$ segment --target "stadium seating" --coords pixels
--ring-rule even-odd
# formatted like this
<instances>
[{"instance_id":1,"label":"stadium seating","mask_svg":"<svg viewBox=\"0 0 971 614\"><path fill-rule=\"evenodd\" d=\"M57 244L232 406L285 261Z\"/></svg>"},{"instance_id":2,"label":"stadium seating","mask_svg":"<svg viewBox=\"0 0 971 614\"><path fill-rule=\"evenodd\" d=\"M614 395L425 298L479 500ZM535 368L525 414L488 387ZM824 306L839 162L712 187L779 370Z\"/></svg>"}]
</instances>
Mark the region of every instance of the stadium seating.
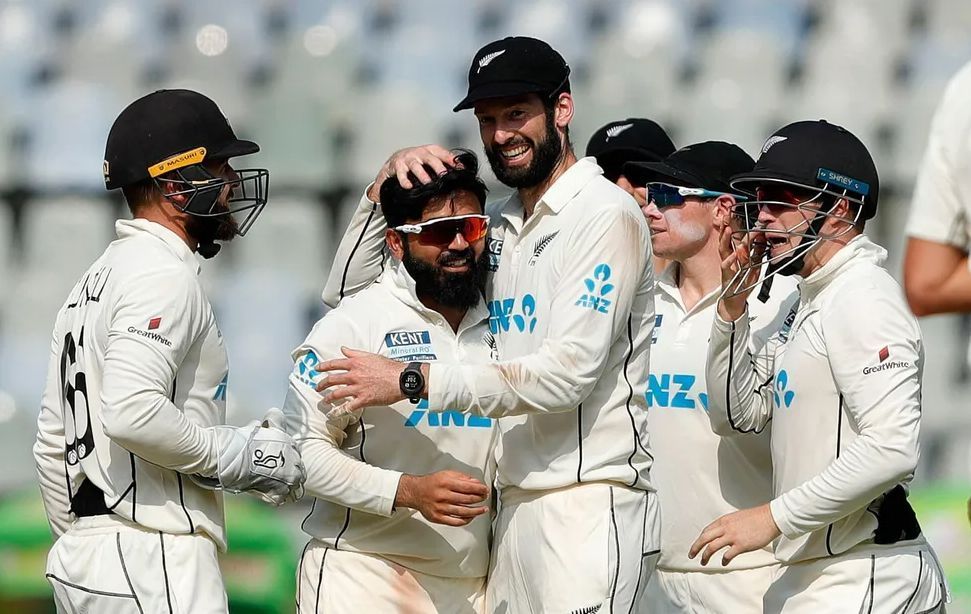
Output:
<instances>
[{"instance_id":1,"label":"stadium seating","mask_svg":"<svg viewBox=\"0 0 971 614\"><path fill-rule=\"evenodd\" d=\"M482 43L509 34L530 34L549 40L571 62L577 111L570 134L580 151L595 128L610 120L632 116L652 117L668 128L678 144L711 139L734 140L754 155L771 129L794 119L824 117L853 129L875 152L889 200L873 231L899 255L903 222L931 116L947 79L971 57L971 4L964 0L571 0L449 2L445 0L241 0L231 3L177 0L0 0L0 196L10 200L0 208L0 279L8 290L0 306L0 386L20 407L37 407L52 315L82 269L110 240L115 201L102 190L100 170L105 134L116 113L135 96L162 86L194 86L217 100L240 134L262 144L261 154L237 161L239 166L265 166L271 170L271 204L249 235L203 266L202 281L211 292L232 356L235 401L247 417L283 399L288 350L302 339L320 306L317 298L345 221L386 155L400 146L436 141L482 151L472 114L450 112L464 90L469 58ZM971 423L960 401L965 371L943 367L963 360L964 341L956 342L957 319L943 319L926 326L928 363L942 366L929 376L943 393L928 392L928 428L963 443ZM508 191L485 172L495 198Z\"/></svg>"}]
</instances>

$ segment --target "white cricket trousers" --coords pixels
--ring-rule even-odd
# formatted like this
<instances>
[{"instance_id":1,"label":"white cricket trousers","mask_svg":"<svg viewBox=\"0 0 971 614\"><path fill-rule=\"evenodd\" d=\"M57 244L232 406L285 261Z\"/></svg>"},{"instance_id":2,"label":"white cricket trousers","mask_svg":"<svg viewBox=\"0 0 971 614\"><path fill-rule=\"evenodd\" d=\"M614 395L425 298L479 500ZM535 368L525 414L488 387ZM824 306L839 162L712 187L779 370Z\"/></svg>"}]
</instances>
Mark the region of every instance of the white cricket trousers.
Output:
<instances>
[{"instance_id":1,"label":"white cricket trousers","mask_svg":"<svg viewBox=\"0 0 971 614\"><path fill-rule=\"evenodd\" d=\"M626 614L646 611L643 598L649 578L656 566L660 545L660 519L656 494L609 483L586 483L550 491L529 491L513 488L503 489L496 523L486 603L489 612L497 614L589 614Z\"/></svg>"},{"instance_id":2,"label":"white cricket trousers","mask_svg":"<svg viewBox=\"0 0 971 614\"><path fill-rule=\"evenodd\" d=\"M62 614L226 614L228 610L227 599L218 563L216 544L204 535L172 535L146 529L114 515L79 518L69 530L56 541L49 552L46 575L53 588L56 610Z\"/></svg>"},{"instance_id":3,"label":"white cricket trousers","mask_svg":"<svg viewBox=\"0 0 971 614\"><path fill-rule=\"evenodd\" d=\"M484 614L485 577L469 578L446 578L417 572L375 555L335 550L314 539L305 546L299 562L297 584L297 614Z\"/></svg>"},{"instance_id":4,"label":"white cricket trousers","mask_svg":"<svg viewBox=\"0 0 971 614\"><path fill-rule=\"evenodd\" d=\"M807 614L825 612L881 614L945 613L945 604L950 600L946 582L936 555L928 544L876 550L872 547L832 557L781 566L764 599L764 613Z\"/></svg>"},{"instance_id":5,"label":"white cricket trousers","mask_svg":"<svg viewBox=\"0 0 971 614\"><path fill-rule=\"evenodd\" d=\"M738 614L762 612L764 594L775 577L778 565L718 572L685 572L657 569L650 579L647 590L645 612L652 614Z\"/></svg>"}]
</instances>

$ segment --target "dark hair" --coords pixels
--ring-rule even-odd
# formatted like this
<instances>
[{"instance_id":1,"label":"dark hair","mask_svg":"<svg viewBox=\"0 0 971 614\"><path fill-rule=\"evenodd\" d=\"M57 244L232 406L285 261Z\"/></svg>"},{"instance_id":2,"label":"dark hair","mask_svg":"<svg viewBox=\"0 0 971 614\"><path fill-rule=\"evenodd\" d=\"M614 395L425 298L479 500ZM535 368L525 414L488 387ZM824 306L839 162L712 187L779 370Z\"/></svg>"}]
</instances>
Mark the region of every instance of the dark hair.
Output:
<instances>
[{"instance_id":1,"label":"dark hair","mask_svg":"<svg viewBox=\"0 0 971 614\"><path fill-rule=\"evenodd\" d=\"M555 107L560 95L564 93L572 94L569 78L568 76L561 86L554 91L545 96L540 95L544 110L544 114L547 122L551 123L555 121ZM570 128L568 124L564 129L565 137L565 148L572 151L573 147L570 137Z\"/></svg>"},{"instance_id":2,"label":"dark hair","mask_svg":"<svg viewBox=\"0 0 971 614\"><path fill-rule=\"evenodd\" d=\"M122 191L126 200L129 209L134 215L140 207L151 202L159 192L155 180L150 178L139 181L122 187Z\"/></svg>"},{"instance_id":3,"label":"dark hair","mask_svg":"<svg viewBox=\"0 0 971 614\"><path fill-rule=\"evenodd\" d=\"M414 187L407 189L403 188L395 176L384 181L380 190L381 208L389 229L399 226L410 220L420 219L428 202L435 197L448 195L459 190L471 192L479 202L480 208L484 212L487 189L484 183L478 176L478 160L475 154L466 149L456 149L455 154L455 165L448 169L446 173L436 176L436 172L426 165L424 170L434 178L429 184L422 184L410 171L408 177Z\"/></svg>"}]
</instances>

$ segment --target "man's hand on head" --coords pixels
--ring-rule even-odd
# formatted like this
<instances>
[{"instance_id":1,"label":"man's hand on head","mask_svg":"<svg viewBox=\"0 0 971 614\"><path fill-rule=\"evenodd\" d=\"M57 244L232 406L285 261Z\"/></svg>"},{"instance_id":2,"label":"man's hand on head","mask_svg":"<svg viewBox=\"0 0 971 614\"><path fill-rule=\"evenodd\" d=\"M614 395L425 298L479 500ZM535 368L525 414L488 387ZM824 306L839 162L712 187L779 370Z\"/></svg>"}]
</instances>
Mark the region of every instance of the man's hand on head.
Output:
<instances>
[{"instance_id":1,"label":"man's hand on head","mask_svg":"<svg viewBox=\"0 0 971 614\"><path fill-rule=\"evenodd\" d=\"M433 176L428 173L426 166L430 168L438 175L444 174L451 167L455 165L454 156L452 152L442 146L434 144L425 145L401 149L393 153L381 168L367 194L368 199L374 202L379 202L381 185L389 178L396 177L401 186L408 190L414 187L409 177L409 172L423 184L431 183Z\"/></svg>"},{"instance_id":2,"label":"man's hand on head","mask_svg":"<svg viewBox=\"0 0 971 614\"><path fill-rule=\"evenodd\" d=\"M324 396L324 401L335 406L341 405L341 412L351 412L371 406L386 406L405 399L399 385L400 375L407 365L373 353L341 347L341 351L346 358L323 361L314 368L327 374L317 385L316 390ZM428 376L428 364L422 364L422 370L426 383Z\"/></svg>"}]
</instances>

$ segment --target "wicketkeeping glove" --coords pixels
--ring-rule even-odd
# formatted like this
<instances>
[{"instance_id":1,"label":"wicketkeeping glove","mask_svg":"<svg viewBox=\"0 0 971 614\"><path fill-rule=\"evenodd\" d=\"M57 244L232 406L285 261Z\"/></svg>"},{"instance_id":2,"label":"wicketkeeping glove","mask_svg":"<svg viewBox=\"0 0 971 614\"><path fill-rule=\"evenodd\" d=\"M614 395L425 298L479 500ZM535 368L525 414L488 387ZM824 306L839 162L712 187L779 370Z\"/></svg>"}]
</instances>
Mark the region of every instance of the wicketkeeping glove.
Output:
<instances>
[{"instance_id":1,"label":"wicketkeeping glove","mask_svg":"<svg viewBox=\"0 0 971 614\"><path fill-rule=\"evenodd\" d=\"M192 476L193 481L206 488L220 488L229 492L249 492L258 496L267 503L278 506L288 501L295 501L301 498L304 492L305 470L295 443L285 430L285 417L279 408L271 408L260 422L256 420L242 427L222 426L208 427L214 433L218 452L218 477Z\"/></svg>"}]
</instances>

